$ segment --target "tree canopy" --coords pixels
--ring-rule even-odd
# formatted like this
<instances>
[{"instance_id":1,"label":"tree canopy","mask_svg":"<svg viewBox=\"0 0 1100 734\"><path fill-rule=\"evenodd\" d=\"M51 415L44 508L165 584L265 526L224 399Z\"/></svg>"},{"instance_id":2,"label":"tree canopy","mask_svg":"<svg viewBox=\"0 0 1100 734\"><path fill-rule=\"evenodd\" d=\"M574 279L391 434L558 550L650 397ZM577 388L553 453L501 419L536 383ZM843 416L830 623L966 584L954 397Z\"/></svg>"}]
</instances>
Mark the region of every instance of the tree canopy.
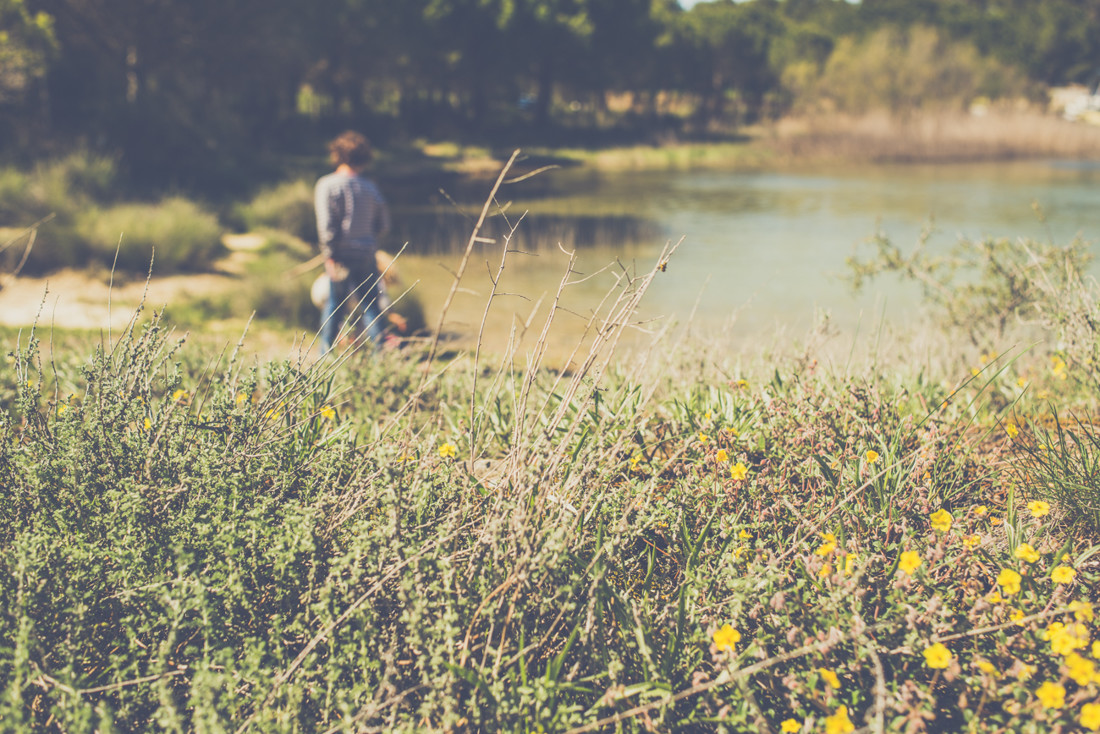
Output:
<instances>
[{"instance_id":1,"label":"tree canopy","mask_svg":"<svg viewBox=\"0 0 1100 734\"><path fill-rule=\"evenodd\" d=\"M0 128L8 151L75 141L119 154L127 169L147 178L170 170L178 182L228 176L265 151L293 151L298 142L352 123L383 139L398 135L491 138L504 130L526 130L535 135L614 124L644 129L675 110L687 135L825 104L853 109L873 105L903 109L933 103L963 104L973 95L1019 94L1026 85L1053 85L1094 75L1100 54L1100 0L775 0L711 0L686 10L672 0L135 0L0 0Z\"/></svg>"}]
</instances>

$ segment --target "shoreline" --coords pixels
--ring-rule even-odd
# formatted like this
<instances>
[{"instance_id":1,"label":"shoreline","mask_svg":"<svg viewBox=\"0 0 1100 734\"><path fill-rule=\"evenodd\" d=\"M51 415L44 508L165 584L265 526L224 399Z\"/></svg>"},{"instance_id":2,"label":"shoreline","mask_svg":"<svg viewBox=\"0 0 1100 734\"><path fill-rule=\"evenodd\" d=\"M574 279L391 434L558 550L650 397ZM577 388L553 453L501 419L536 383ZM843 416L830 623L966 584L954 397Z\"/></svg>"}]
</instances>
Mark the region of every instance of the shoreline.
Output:
<instances>
[{"instance_id":1,"label":"shoreline","mask_svg":"<svg viewBox=\"0 0 1100 734\"><path fill-rule=\"evenodd\" d=\"M711 168L743 170L810 168L823 165L914 164L944 164L1046 159L1076 159L1100 162L1100 126L1081 122L1070 122L1046 112L993 110L976 114L965 112L924 112L902 117L880 112L857 116L833 114L784 118L775 122L750 126L724 139L663 141L659 144L639 144L603 147L518 145L498 146L498 150L452 142L422 142L415 145L436 172L478 179L495 176L512 150L518 148L537 164L555 163L601 171L700 169Z\"/></svg>"}]
</instances>

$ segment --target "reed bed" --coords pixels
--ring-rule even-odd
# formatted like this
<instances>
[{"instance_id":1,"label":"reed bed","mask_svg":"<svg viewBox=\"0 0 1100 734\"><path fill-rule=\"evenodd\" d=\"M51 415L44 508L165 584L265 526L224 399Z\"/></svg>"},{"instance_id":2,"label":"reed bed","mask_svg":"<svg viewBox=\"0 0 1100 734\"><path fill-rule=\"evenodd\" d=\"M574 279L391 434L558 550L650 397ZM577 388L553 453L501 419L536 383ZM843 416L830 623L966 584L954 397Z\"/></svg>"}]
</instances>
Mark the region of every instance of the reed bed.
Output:
<instances>
[{"instance_id":1,"label":"reed bed","mask_svg":"<svg viewBox=\"0 0 1100 734\"><path fill-rule=\"evenodd\" d=\"M1032 111L1008 111L992 108L980 114L949 112L918 112L902 117L883 112L857 116L831 114L779 122L770 143L781 155L803 160L823 159L861 162L955 162L1045 157L1094 160L1100 157L1100 127L1067 121L1053 115Z\"/></svg>"}]
</instances>

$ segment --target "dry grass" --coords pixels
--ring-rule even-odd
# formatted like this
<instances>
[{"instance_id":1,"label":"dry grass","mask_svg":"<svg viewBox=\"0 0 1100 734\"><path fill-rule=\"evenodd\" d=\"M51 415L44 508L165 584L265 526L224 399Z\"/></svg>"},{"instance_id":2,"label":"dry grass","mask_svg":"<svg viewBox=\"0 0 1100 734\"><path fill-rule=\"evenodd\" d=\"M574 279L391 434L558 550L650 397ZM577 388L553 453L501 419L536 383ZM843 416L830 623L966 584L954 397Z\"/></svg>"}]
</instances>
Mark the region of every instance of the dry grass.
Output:
<instances>
[{"instance_id":1,"label":"dry grass","mask_svg":"<svg viewBox=\"0 0 1100 734\"><path fill-rule=\"evenodd\" d=\"M781 155L802 159L840 159L856 162L933 162L991 160L1032 157L1100 159L1100 127L1070 122L1040 112L991 110L982 115L953 112L924 112L902 118L883 111L856 117L837 114L782 121L776 126L771 143Z\"/></svg>"}]
</instances>

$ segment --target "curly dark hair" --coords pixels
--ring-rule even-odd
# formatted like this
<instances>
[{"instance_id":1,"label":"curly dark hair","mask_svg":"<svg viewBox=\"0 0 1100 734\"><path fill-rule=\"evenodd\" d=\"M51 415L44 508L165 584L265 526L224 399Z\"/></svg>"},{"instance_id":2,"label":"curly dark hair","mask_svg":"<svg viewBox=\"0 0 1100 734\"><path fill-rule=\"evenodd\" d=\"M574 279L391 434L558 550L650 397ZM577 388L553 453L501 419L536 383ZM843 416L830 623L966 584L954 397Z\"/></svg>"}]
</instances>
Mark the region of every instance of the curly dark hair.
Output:
<instances>
[{"instance_id":1,"label":"curly dark hair","mask_svg":"<svg viewBox=\"0 0 1100 734\"><path fill-rule=\"evenodd\" d=\"M328 146L332 162L336 165L346 164L357 170L368 165L373 157L373 151L370 143L366 137L355 131L349 130L342 133L331 141Z\"/></svg>"}]
</instances>

